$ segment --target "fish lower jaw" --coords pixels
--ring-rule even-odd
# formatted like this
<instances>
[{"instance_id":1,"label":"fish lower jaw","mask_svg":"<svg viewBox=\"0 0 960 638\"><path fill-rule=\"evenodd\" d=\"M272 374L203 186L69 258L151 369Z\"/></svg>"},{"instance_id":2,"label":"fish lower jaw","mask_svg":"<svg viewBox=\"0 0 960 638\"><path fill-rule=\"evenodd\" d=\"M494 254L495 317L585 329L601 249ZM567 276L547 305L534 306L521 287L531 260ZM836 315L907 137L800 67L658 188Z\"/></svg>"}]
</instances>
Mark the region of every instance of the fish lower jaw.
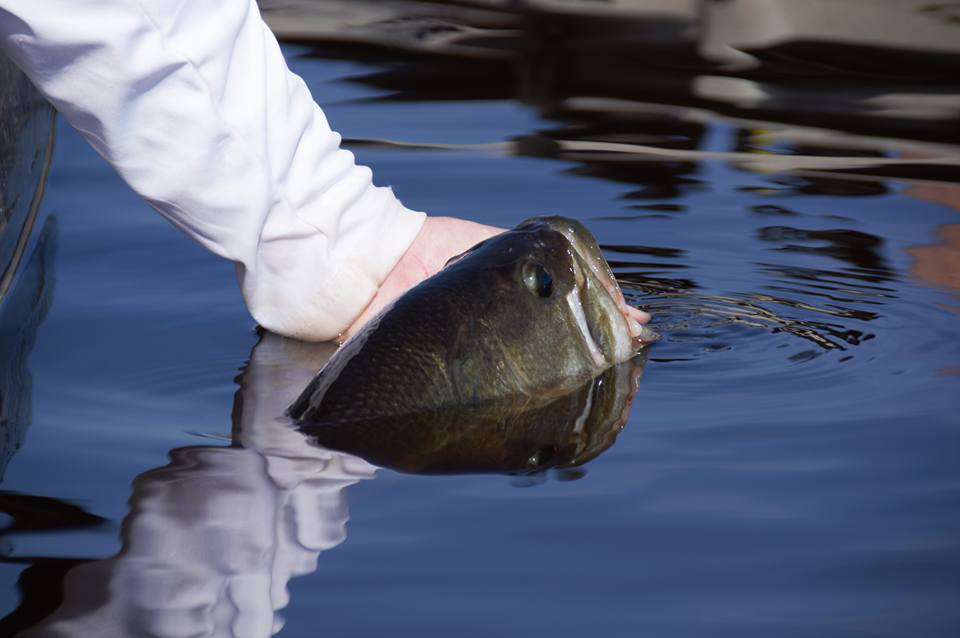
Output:
<instances>
[{"instance_id":1,"label":"fish lower jaw","mask_svg":"<svg viewBox=\"0 0 960 638\"><path fill-rule=\"evenodd\" d=\"M638 348L646 347L659 340L660 339L660 335L646 325L641 325L638 333L634 337L634 341Z\"/></svg>"},{"instance_id":2,"label":"fish lower jaw","mask_svg":"<svg viewBox=\"0 0 960 638\"><path fill-rule=\"evenodd\" d=\"M581 336L582 339L588 350L594 365L601 369L607 367L609 363L593 337L589 328L586 316L580 300L578 291L574 289L567 295L566 300Z\"/></svg>"}]
</instances>

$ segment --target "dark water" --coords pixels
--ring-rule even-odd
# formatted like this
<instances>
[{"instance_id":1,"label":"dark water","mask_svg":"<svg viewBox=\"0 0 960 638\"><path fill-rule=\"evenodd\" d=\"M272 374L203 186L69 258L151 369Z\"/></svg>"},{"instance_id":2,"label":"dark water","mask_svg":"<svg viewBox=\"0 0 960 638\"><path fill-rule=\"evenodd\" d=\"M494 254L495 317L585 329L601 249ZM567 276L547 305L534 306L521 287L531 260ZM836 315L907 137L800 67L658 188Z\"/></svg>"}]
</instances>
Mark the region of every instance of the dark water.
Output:
<instances>
[{"instance_id":1,"label":"dark water","mask_svg":"<svg viewBox=\"0 0 960 638\"><path fill-rule=\"evenodd\" d=\"M474 15L429 5L436 15L381 16L367 29L314 34L285 53L360 158L412 208L510 226L531 215L550 213L580 218L596 234L631 300L649 309L664 339L652 349L628 422L614 446L575 474L425 477L378 470L355 458L310 447L276 417L331 349L257 337L234 285L233 269L183 238L131 194L70 128L60 122L45 197L20 276L0 307L3 398L21 406L1 426L21 436L5 460L0 507L7 514L0 538L0 636L46 620L36 635L281 635L954 636L960 632L960 121L955 53L888 42L886 46L835 35L846 23L834 15L822 34L742 47L759 63L736 70L689 42L683 15L636 18L635 22L503 11ZM957 29L951 8L903 4L892 20L930 19L938 29ZM473 28L453 50L428 38Z\"/></svg>"}]
</instances>

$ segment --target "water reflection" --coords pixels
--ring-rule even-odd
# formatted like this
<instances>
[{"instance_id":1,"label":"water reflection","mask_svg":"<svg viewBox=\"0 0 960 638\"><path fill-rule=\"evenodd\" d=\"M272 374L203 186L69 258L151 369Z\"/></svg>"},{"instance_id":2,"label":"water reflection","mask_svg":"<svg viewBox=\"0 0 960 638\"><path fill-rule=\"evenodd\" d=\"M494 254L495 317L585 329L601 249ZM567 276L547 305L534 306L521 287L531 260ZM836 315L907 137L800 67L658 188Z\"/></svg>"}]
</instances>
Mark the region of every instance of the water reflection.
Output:
<instances>
[{"instance_id":1,"label":"water reflection","mask_svg":"<svg viewBox=\"0 0 960 638\"><path fill-rule=\"evenodd\" d=\"M35 344L38 330L50 308L55 287L54 260L58 241L57 218L49 217L42 228L35 246L22 270L15 279L11 275L12 286L0 303L0 481L4 477L8 463L25 443L28 429L33 419L33 380L28 365L29 356ZM0 621L0 635L12 635L12 627L18 627L47 615L56 607L60 597L50 594L58 589L47 585L58 582L66 569L79 563L76 559L45 560L9 556L11 548L7 536L14 533L87 528L102 524L104 520L71 504L48 497L4 491L0 491L0 513L3 519L0 528L0 562L30 564L19 581L23 592L35 587L42 593ZM32 219L20 217L21 224L32 224ZM11 237L22 229L9 227ZM14 257L8 265L13 268L20 257Z\"/></svg>"},{"instance_id":2,"label":"water reflection","mask_svg":"<svg viewBox=\"0 0 960 638\"><path fill-rule=\"evenodd\" d=\"M34 345L38 328L48 312L55 285L53 265L57 242L57 226L55 218L50 217L45 224L34 249L15 285L0 306L0 481L2 479L7 465L11 458L24 443L27 429L32 419L32 378L27 365L28 357Z\"/></svg>"},{"instance_id":3,"label":"water reflection","mask_svg":"<svg viewBox=\"0 0 960 638\"><path fill-rule=\"evenodd\" d=\"M122 525L122 550L114 557L76 566L63 581L64 601L56 612L24 636L181 636L185 635L268 636L283 627L277 611L288 604L287 582L293 577L314 571L318 554L343 542L348 515L344 487L373 477L375 468L359 459L308 445L281 415L290 399L311 378L317 364L333 351L328 344L302 344L266 335L255 348L241 378L234 411L232 439L228 446L193 446L171 450L169 465L143 473L134 480L129 512Z\"/></svg>"},{"instance_id":4,"label":"water reflection","mask_svg":"<svg viewBox=\"0 0 960 638\"><path fill-rule=\"evenodd\" d=\"M712 294L701 290L694 280L651 275L658 270L685 267L680 264L673 264L612 261L617 278L624 286L628 299L650 309L654 314L656 325L672 339L682 339L691 326L712 330L725 324L762 328L770 332L788 334L806 340L824 350L844 350L876 337L873 332L858 327L856 323L873 321L881 316L877 307L897 298L897 289L880 284L896 278L895 272L885 267L883 259L870 250L880 239L849 231L805 231L783 227L765 227L759 232L761 239L773 242L795 239L827 242L826 246L807 246L788 244L780 250L825 256L853 263L854 267L843 269L816 269L783 264L757 262L755 266L770 281L759 290L734 294ZM635 270L639 266L646 266L650 270ZM656 251L663 256L670 252Z\"/></svg>"},{"instance_id":5,"label":"water reflection","mask_svg":"<svg viewBox=\"0 0 960 638\"><path fill-rule=\"evenodd\" d=\"M616 197L616 210L587 218L625 232L632 222L640 235L659 223L675 222L674 234L709 234L744 248L752 271L740 287L706 279L696 241L654 245L638 236L635 249L625 240L604 246L629 298L654 310L660 330L682 334L685 326L730 323L798 336L824 350L848 350L877 334L863 324L883 317L883 307L900 296L897 260L887 254L892 238L864 230L844 209L823 212L819 198L881 198L898 195L894 180L947 185L960 179L960 44L953 10L914 0L886 4L765 1L630 2L392 3L280 0L263 3L266 17L281 37L311 46L309 55L376 62L377 69L350 79L380 91L374 102L513 99L533 107L547 124L538 130L480 144L353 138L349 144L413 153L418 150L497 153L557 161L563 175L603 180L623 187ZM705 218L714 208L718 182L737 180L735 206L752 212L757 223L730 233L716 232L723 222ZM922 277L941 283L955 249L946 236L939 251L919 248L917 264ZM741 237L752 236L759 245L752 253ZM730 275L729 263L715 270Z\"/></svg>"},{"instance_id":6,"label":"water reflection","mask_svg":"<svg viewBox=\"0 0 960 638\"><path fill-rule=\"evenodd\" d=\"M918 121L916 108L898 114L874 100L908 81L855 66L844 50L827 48L838 64L826 69L814 51L762 41L766 25L744 46L704 50L686 3L661 3L671 15L649 20L599 20L536 25L543 10L518 1L462 22L463 3L416 3L420 11L446 11L444 23L389 18L403 3L379 3L377 28L341 33L357 50L378 47L384 70L356 81L397 90L369 107L378 121L393 122L408 98L460 99L521 96L545 118L484 145L456 145L462 131L428 122L395 132L414 141L357 140L389 151L369 153L386 170L405 163L415 192L436 190L436 164L450 158L449 192L432 200L453 210L513 205L510 180L539 188L533 205L567 207L595 229L632 301L650 306L667 338L653 349L656 390L637 415L655 426L620 438L595 480L563 489L504 494L500 477L489 480L401 481L390 490L369 490L362 504L389 521L336 572L331 557L301 589L331 590L337 599L312 599L287 632L383 633L419 623L423 599L438 607L426 635L461 626L464 617L487 619L467 633L495 635L503 623L518 623L564 635L695 634L731 609L719 633L864 632L882 628L948 636L957 623L951 580L957 545L954 381L927 374L957 375L956 314L937 311L944 294L915 286L910 277L950 290L954 242L950 163L932 163L957 156L950 120L918 102L935 119ZM278 630L289 578L312 571L319 554L345 538L346 486L374 475L367 462L312 447L273 419L318 365L309 349L263 341L242 375L233 436L172 451L170 464L137 477L118 556L84 564L75 535L65 533L46 548L62 557L7 556L30 567L21 575L22 603L0 634L50 616L34 635L158 635ZM120 391L105 374L75 392L81 448L53 437L31 437L32 458L62 462L64 483L82 476L93 512L113 509L112 470L89 462L119 448L139 468L151 467L160 452L143 428L89 428L116 405L98 397ZM74 229L75 295L89 295L87 282L131 260ZM620 427L613 418L592 437L563 425L559 442L528 446L533 468L604 446ZM7 495L21 529L40 529L42 507L57 529L96 522L88 513L22 495ZM194 322L164 331L170 297L144 298L136 317L170 344L208 341ZM207 392L223 379L193 373L217 367L197 352L181 363L165 361L162 375ZM156 407L170 392L124 401L125 425L156 426ZM469 198L479 162L494 152L508 155L486 165L507 195ZM131 316L99 314L70 333L76 340L124 329ZM30 364L55 386L63 354L50 347ZM358 0L308 4L347 17L373 5ZM850 118L833 113L831 91L845 74L858 92L836 92ZM644 3L563 2L572 8L602 12ZM119 241L137 247L153 230L125 229ZM169 263L171 278L199 276L178 259ZM409 37L428 44L414 55L396 56ZM518 87L514 54L532 56ZM184 299L184 313L210 314L210 306ZM60 299L60 326L79 323ZM226 286L220 273L199 284L216 291ZM354 65L323 65L326 79ZM578 29L580 40L564 52L565 35ZM486 107L478 103L456 111L468 118ZM28 491L39 479L26 475L16 486ZM575 411L582 414L589 393L577 395ZM788 70L806 74L791 89ZM225 323L213 321L202 329L220 333ZM100 339L109 359L119 346Z\"/></svg>"},{"instance_id":7,"label":"water reflection","mask_svg":"<svg viewBox=\"0 0 960 638\"><path fill-rule=\"evenodd\" d=\"M840 261L847 262L859 272L868 271L880 281L894 279L894 273L877 249L884 243L880 237L859 231L846 229L808 230L785 226L767 226L759 229L758 238L762 241L782 244L777 250L827 256ZM811 246L793 242L820 244Z\"/></svg>"},{"instance_id":8,"label":"water reflection","mask_svg":"<svg viewBox=\"0 0 960 638\"><path fill-rule=\"evenodd\" d=\"M374 477L376 467L356 456L310 444L283 413L334 350L332 344L306 344L264 333L238 380L230 445L185 447L170 451L170 464L142 473L133 482L129 511L121 527L122 548L116 556L104 560L64 563L71 568L63 580L63 602L55 612L22 636L269 636L279 631L284 623L278 612L289 604L288 581L316 570L318 555L345 541L348 513L345 487ZM611 445L625 422L643 362L620 366L566 397L534 410L492 410L499 418L432 415L427 422L376 425L395 429L392 437L361 430L359 438L343 431L332 442L387 465L414 471L539 471L549 467L565 468L587 462ZM451 447L436 449L431 433L448 429L458 432L444 441ZM418 427L405 446L396 432ZM47 599L52 585L46 579L36 595ZM27 599L13 616L30 617ZM561 474L560 479L578 478L577 472ZM326 444L328 436L314 436Z\"/></svg>"},{"instance_id":9,"label":"water reflection","mask_svg":"<svg viewBox=\"0 0 960 638\"><path fill-rule=\"evenodd\" d=\"M376 418L340 425L303 426L303 431L318 444L360 456L377 465L407 472L437 474L493 472L498 473L541 473L548 469L563 469L583 465L610 447L626 423L647 355L646 349L642 354L605 372L563 396L545 401L537 397L518 395L499 402L439 409L395 418Z\"/></svg>"},{"instance_id":10,"label":"water reflection","mask_svg":"<svg viewBox=\"0 0 960 638\"><path fill-rule=\"evenodd\" d=\"M912 247L907 250L913 260L910 271L917 280L955 292L960 292L960 222L941 226L936 232L937 243ZM938 203L960 213L960 187L954 185L922 183L905 190L905 194L923 200ZM960 311L960 307L955 307L954 310Z\"/></svg>"},{"instance_id":11,"label":"water reflection","mask_svg":"<svg viewBox=\"0 0 960 638\"><path fill-rule=\"evenodd\" d=\"M12 284L39 212L53 147L54 112L18 69L4 56L0 54L0 127L0 303L4 299Z\"/></svg>"},{"instance_id":12,"label":"water reflection","mask_svg":"<svg viewBox=\"0 0 960 638\"><path fill-rule=\"evenodd\" d=\"M923 0L879 4L751 0L668 3L651 0L626 3L600 3L587 1L388 3L335 0L267 0L261 3L268 21L281 38L313 44L325 55L392 62L391 67L363 80L391 93L391 99L424 100L516 97L551 114L571 97L588 96L707 108L723 113L820 127L826 117L838 128L867 134L960 142L960 107L955 100L958 88L958 43L954 12Z\"/></svg>"},{"instance_id":13,"label":"water reflection","mask_svg":"<svg viewBox=\"0 0 960 638\"><path fill-rule=\"evenodd\" d=\"M55 286L54 263L58 240L57 221L50 216L38 233L32 233L38 220L53 148L54 112L14 65L0 53L0 161L0 481L4 479L9 462L25 443L28 429L33 419L33 379L27 362L36 342L38 329L48 314ZM20 588L30 588L35 583L60 580L63 565L77 565L75 560L50 561L15 558L9 555L12 546L6 536L13 533L82 528L100 525L104 520L73 505L48 497L0 490L0 563L25 562L31 564L21 577ZM57 607L57 595L36 598L0 621L0 635L12 635L12 628L44 616ZM35 244L22 268L32 234L37 236Z\"/></svg>"}]
</instances>

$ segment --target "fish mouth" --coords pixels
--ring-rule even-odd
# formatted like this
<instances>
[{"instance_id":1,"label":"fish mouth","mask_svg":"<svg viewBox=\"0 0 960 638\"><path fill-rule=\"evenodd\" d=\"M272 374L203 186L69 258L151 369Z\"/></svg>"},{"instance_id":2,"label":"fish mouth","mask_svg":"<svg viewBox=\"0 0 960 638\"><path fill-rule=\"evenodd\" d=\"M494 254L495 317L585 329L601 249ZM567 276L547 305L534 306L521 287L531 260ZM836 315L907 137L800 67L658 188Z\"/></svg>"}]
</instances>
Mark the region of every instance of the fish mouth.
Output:
<instances>
[{"instance_id":1,"label":"fish mouth","mask_svg":"<svg viewBox=\"0 0 960 638\"><path fill-rule=\"evenodd\" d=\"M609 346L603 354L612 363L623 361L659 339L659 335L646 325L650 318L648 314L627 304L625 297L597 242L583 224L576 220L559 216L547 216L528 219L517 226L517 230L544 227L561 235L566 239L579 293L576 298L582 308L586 308L599 305L603 310L596 315L604 318L601 326L593 326L588 322L584 322L575 314L582 332L586 324L591 326L590 333L585 333L589 345L593 344L591 354L596 359L595 346L605 344Z\"/></svg>"},{"instance_id":2,"label":"fish mouth","mask_svg":"<svg viewBox=\"0 0 960 638\"><path fill-rule=\"evenodd\" d=\"M588 267L616 306L619 317L626 326L636 350L659 340L660 336L645 323L649 320L649 314L643 323L633 315L627 308L631 308L627 302L619 285L605 260L600 256L592 257L585 253L585 248L581 242L571 241L581 263Z\"/></svg>"},{"instance_id":3,"label":"fish mouth","mask_svg":"<svg viewBox=\"0 0 960 638\"><path fill-rule=\"evenodd\" d=\"M631 338L634 353L656 341L661 337L645 324L649 317L643 323L631 312L621 289L612 271L603 256L598 245L590 234L579 222L563 218L548 218L544 220L555 230L563 234L573 249L573 257L578 266L592 274L595 282L599 284L616 307L618 322L624 324ZM586 286L582 286L582 297L586 304Z\"/></svg>"},{"instance_id":4,"label":"fish mouth","mask_svg":"<svg viewBox=\"0 0 960 638\"><path fill-rule=\"evenodd\" d=\"M646 325L641 324L639 333L635 338L639 343L640 347L652 344L660 339L660 335L652 329Z\"/></svg>"}]
</instances>

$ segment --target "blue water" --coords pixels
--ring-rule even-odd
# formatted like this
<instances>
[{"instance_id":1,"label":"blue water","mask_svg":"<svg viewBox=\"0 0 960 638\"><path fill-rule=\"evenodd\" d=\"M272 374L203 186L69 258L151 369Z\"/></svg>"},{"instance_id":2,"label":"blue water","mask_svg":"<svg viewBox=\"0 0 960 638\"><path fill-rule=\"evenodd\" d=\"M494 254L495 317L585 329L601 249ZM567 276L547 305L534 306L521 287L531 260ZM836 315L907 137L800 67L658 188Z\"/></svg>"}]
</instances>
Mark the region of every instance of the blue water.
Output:
<instances>
[{"instance_id":1,"label":"blue water","mask_svg":"<svg viewBox=\"0 0 960 638\"><path fill-rule=\"evenodd\" d=\"M356 143L355 154L411 208L507 226L544 212L580 218L597 235L632 300L649 308L664 339L652 350L627 426L611 449L587 465L584 478L480 476L421 477L370 468L362 462L311 449L268 417L283 391L295 396L328 352L269 340L260 343L236 287L232 266L195 246L138 200L62 120L35 243L45 219L56 219L49 308L27 362L32 379L32 417L23 445L6 467L2 490L58 499L107 520L89 528L6 532L0 540L0 608L9 613L29 599L57 599L58 576L22 596L15 584L25 568L68 558L89 561L66 576L75 635L115 635L83 593L126 613L129 635L189 635L235 617L237 635L267 635L284 624L279 636L451 635L466 636L955 636L960 629L960 333L958 289L919 278L915 247L938 246L955 260L959 253L936 233L960 225L960 187L949 180L908 181L755 171L721 157L692 160L677 180L673 162L646 162L633 183L575 159L511 154L485 148L411 149ZM517 100L399 101L357 78L384 68L375 64L309 57L303 48L287 47L292 68L303 75L334 126L350 139L474 145L556 133L561 122ZM734 151L743 128L715 116L688 142L700 151ZM232 419L238 376L246 364L241 416ZM878 138L873 146L889 158L901 152Z\"/></svg>"}]
</instances>

